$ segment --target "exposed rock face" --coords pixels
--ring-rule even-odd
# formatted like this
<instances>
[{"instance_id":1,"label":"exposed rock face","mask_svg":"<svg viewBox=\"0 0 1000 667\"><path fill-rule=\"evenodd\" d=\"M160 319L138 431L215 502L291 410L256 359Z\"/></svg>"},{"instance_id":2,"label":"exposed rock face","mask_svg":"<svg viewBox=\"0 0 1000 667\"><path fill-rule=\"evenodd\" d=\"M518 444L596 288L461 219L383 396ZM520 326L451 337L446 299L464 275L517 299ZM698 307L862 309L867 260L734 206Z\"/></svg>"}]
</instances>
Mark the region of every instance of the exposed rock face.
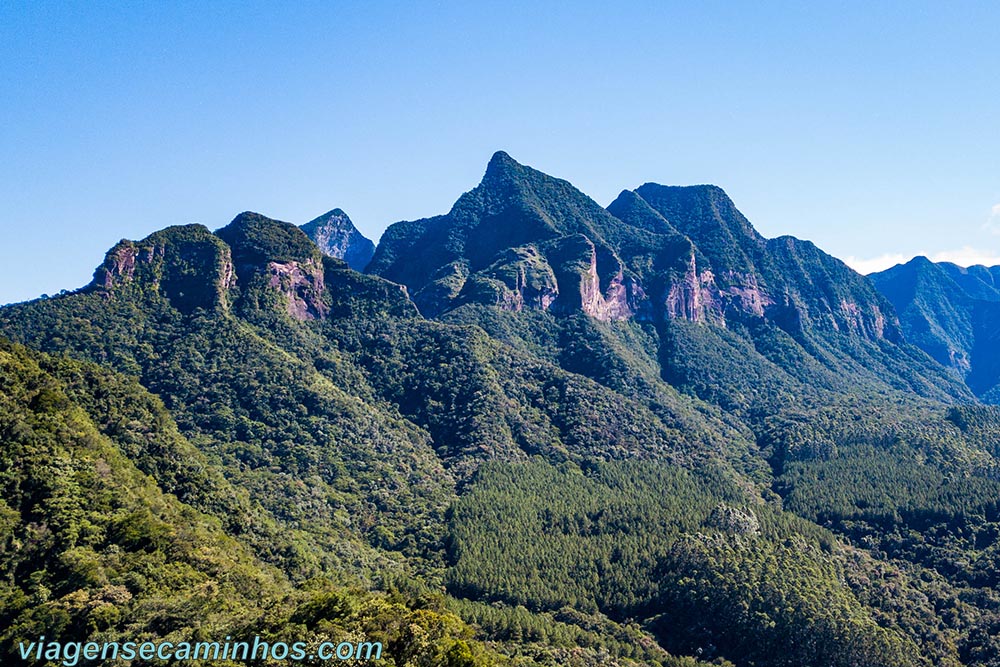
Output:
<instances>
[{"instance_id":1,"label":"exposed rock face","mask_svg":"<svg viewBox=\"0 0 1000 667\"><path fill-rule=\"evenodd\" d=\"M669 282L664 303L667 318L682 319L697 322L722 322L723 314L712 271L707 269L699 272L695 253L692 251L687 269L681 278Z\"/></svg>"},{"instance_id":2,"label":"exposed rock face","mask_svg":"<svg viewBox=\"0 0 1000 667\"><path fill-rule=\"evenodd\" d=\"M228 309L232 305L230 290L239 284L241 303L263 307L262 290L279 294L289 316L299 320L322 319L330 312L329 297L323 256L303 232L291 224L272 220L255 213L242 213L215 235L202 225L171 226L138 242L122 240L107 253L105 260L96 271L90 288L99 290L111 298L120 290L140 290L163 297L184 314L200 309Z\"/></svg>"},{"instance_id":3,"label":"exposed rock face","mask_svg":"<svg viewBox=\"0 0 1000 667\"><path fill-rule=\"evenodd\" d=\"M424 313L438 313L461 304L482 303L515 313L526 309L568 313L581 310L601 321L619 320L648 315L648 298L638 280L625 274L623 267L612 255L600 252L588 238L582 235L572 235L544 243L513 248L502 253L493 264L470 276L467 262L454 262L442 268L431 282L414 296L414 300Z\"/></svg>"},{"instance_id":4,"label":"exposed rock face","mask_svg":"<svg viewBox=\"0 0 1000 667\"><path fill-rule=\"evenodd\" d=\"M872 283L818 248L811 242L786 236L767 240L768 283L778 287L771 291L775 304L781 303L802 310L798 315L803 327L808 326L818 330L845 333L872 340L884 339L896 343L903 340L901 327L892 304L876 290Z\"/></svg>"},{"instance_id":5,"label":"exposed rock face","mask_svg":"<svg viewBox=\"0 0 1000 667\"><path fill-rule=\"evenodd\" d=\"M871 319L858 304L842 299L839 305L843 320L846 320L849 329L855 333L866 334L876 338L883 337L885 325L885 319L883 314L877 311Z\"/></svg>"},{"instance_id":6,"label":"exposed rock face","mask_svg":"<svg viewBox=\"0 0 1000 667\"><path fill-rule=\"evenodd\" d=\"M520 165L503 152L495 154L479 187L461 197L447 216L393 225L387 230L368 271L409 286L422 313L432 317L467 303L483 303L506 310L534 309L567 312L581 310L601 320L617 320L640 316L650 318L649 300L640 280L630 273L614 249L602 239L601 227L621 226L612 215L567 183Z\"/></svg>"},{"instance_id":7,"label":"exposed rock face","mask_svg":"<svg viewBox=\"0 0 1000 667\"><path fill-rule=\"evenodd\" d=\"M189 313L199 308L206 309L229 308L229 289L235 285L235 273L229 247L201 225L187 225L167 228L138 242L122 240L107 253L104 263L96 270L92 287L104 291L110 299L118 289L146 289L169 300L173 306L182 312Z\"/></svg>"},{"instance_id":8,"label":"exposed rock face","mask_svg":"<svg viewBox=\"0 0 1000 667\"><path fill-rule=\"evenodd\" d=\"M755 275L732 272L725 274L725 287L721 288L717 285L715 273L709 267L699 271L695 254L692 253L688 269L681 277L668 282L666 297L663 301L664 313L668 319L683 319L695 322L705 322L725 326L727 318L742 319L748 317L764 318L775 301L760 285Z\"/></svg>"},{"instance_id":9,"label":"exposed rock face","mask_svg":"<svg viewBox=\"0 0 1000 667\"><path fill-rule=\"evenodd\" d=\"M345 212L337 208L301 226L302 231L315 242L323 254L346 261L349 267L357 271L363 271L370 261L375 251L375 244L359 232Z\"/></svg>"},{"instance_id":10,"label":"exposed rock face","mask_svg":"<svg viewBox=\"0 0 1000 667\"><path fill-rule=\"evenodd\" d=\"M325 288L324 272L322 262L310 260L302 263L296 261L282 262L268 262L265 269L269 277L268 285L282 294L286 300L288 315L299 320L323 319L329 310L323 300L323 295Z\"/></svg>"},{"instance_id":11,"label":"exposed rock face","mask_svg":"<svg viewBox=\"0 0 1000 667\"><path fill-rule=\"evenodd\" d=\"M759 522L754 513L749 509L736 508L723 503L714 508L705 522L708 526L719 529L731 534L742 536L753 536L759 534L760 530Z\"/></svg>"},{"instance_id":12,"label":"exposed rock face","mask_svg":"<svg viewBox=\"0 0 1000 667\"><path fill-rule=\"evenodd\" d=\"M458 303L490 303L504 310L519 311L526 309L547 310L558 297L559 287L556 277L546 258L534 245L510 249L502 254L491 266L469 278L466 264L452 264L451 277L460 291L455 294ZM440 285L440 280L431 284L431 288Z\"/></svg>"},{"instance_id":13,"label":"exposed rock face","mask_svg":"<svg viewBox=\"0 0 1000 667\"><path fill-rule=\"evenodd\" d=\"M367 270L409 287L421 312L431 318L473 302L513 311L532 309L561 313L583 312L603 321L634 319L657 321L680 319L721 326L767 319L794 336L803 336L807 329L855 335L868 339L899 340L899 327L890 305L864 278L808 242L789 237L767 240L759 234L720 188L713 186L668 187L652 183L622 193L606 210L566 182L521 165L502 152L492 157L481 184L460 198L447 215L389 226Z\"/></svg>"},{"instance_id":14,"label":"exposed rock face","mask_svg":"<svg viewBox=\"0 0 1000 667\"><path fill-rule=\"evenodd\" d=\"M466 283L469 279L468 262L457 260L439 268L437 272L431 276L431 280L413 294L413 300L422 313L441 313L448 309L466 287ZM502 297L498 295L492 305L500 305Z\"/></svg>"},{"instance_id":15,"label":"exposed rock face","mask_svg":"<svg viewBox=\"0 0 1000 667\"><path fill-rule=\"evenodd\" d=\"M123 284L129 281L134 277L136 257L138 252L135 242L123 239L107 253L104 263L95 271L94 284L109 290L117 284Z\"/></svg>"},{"instance_id":16,"label":"exposed rock face","mask_svg":"<svg viewBox=\"0 0 1000 667\"><path fill-rule=\"evenodd\" d=\"M774 301L759 284L758 277L754 274L742 274L735 272L731 272L727 274L728 287L720 292L727 306L739 313L747 314L758 317L764 317L766 307L772 305Z\"/></svg>"},{"instance_id":17,"label":"exposed rock face","mask_svg":"<svg viewBox=\"0 0 1000 667\"><path fill-rule=\"evenodd\" d=\"M326 304L326 289L322 256L315 244L298 228L288 223L269 219L257 213L245 212L236 217L228 226L217 231L217 236L230 245L236 273L242 289L248 297L263 288L274 290L284 297L287 311L291 317L302 320L323 318L329 310Z\"/></svg>"},{"instance_id":18,"label":"exposed rock face","mask_svg":"<svg viewBox=\"0 0 1000 667\"><path fill-rule=\"evenodd\" d=\"M584 235L574 235L560 240L554 244L551 252L555 261L555 277L560 288L558 298L551 304L556 312L571 312L580 310L597 319L605 321L628 319L635 313L632 306L637 295L635 288L642 288L634 281L625 282L622 264L608 251L599 252L593 242Z\"/></svg>"}]
</instances>

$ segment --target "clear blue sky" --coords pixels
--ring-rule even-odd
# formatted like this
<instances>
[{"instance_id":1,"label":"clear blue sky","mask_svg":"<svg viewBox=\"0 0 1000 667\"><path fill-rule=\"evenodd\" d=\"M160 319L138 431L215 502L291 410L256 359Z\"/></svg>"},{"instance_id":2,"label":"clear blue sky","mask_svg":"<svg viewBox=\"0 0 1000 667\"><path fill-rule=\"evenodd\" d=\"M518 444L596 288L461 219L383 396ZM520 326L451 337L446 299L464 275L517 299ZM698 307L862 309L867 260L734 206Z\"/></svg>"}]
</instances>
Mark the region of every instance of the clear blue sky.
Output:
<instances>
[{"instance_id":1,"label":"clear blue sky","mask_svg":"<svg viewBox=\"0 0 1000 667\"><path fill-rule=\"evenodd\" d=\"M0 304L85 285L106 249L121 238L139 238L166 225L198 221L215 230L246 209L300 224L336 206L346 210L365 234L376 239L391 222L445 212L459 195L477 183L492 152L502 148L518 160L569 180L606 206L621 190L652 181L668 184L713 183L723 186L763 234L806 237L842 259L935 254L967 261L1000 255L1000 38L1000 5L898 2L873 9L865 3L543 3L527 2L357 3L55 3L0 0Z\"/></svg>"}]
</instances>

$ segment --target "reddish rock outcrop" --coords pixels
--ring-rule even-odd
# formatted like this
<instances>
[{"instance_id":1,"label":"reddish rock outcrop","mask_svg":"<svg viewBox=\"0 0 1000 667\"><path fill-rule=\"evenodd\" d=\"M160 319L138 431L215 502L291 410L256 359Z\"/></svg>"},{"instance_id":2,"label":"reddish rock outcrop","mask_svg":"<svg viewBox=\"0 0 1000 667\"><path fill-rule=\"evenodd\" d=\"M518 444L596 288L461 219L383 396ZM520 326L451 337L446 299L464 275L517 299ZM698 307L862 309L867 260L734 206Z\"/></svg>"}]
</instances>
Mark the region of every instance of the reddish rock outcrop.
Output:
<instances>
[{"instance_id":1,"label":"reddish rock outcrop","mask_svg":"<svg viewBox=\"0 0 1000 667\"><path fill-rule=\"evenodd\" d=\"M322 261L310 260L305 262L290 261L286 262L269 262L266 267L269 278L268 285L278 291L286 298L288 315L299 320L310 320L321 319L326 316L328 309L323 300L323 293L325 289L324 273Z\"/></svg>"}]
</instances>

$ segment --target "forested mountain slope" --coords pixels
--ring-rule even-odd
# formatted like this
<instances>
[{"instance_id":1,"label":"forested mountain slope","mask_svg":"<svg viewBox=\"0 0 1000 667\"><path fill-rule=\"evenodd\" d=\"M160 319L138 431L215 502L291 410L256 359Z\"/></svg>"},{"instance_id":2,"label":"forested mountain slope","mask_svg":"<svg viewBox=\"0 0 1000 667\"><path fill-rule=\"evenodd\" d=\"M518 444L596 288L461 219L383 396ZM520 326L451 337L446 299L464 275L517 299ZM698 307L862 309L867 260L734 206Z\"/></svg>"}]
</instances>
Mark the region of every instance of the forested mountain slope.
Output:
<instances>
[{"instance_id":1,"label":"forested mountain slope","mask_svg":"<svg viewBox=\"0 0 1000 667\"><path fill-rule=\"evenodd\" d=\"M270 642L289 640L288 632L313 647L324 641L338 642L361 634L390 647L388 657L408 656L443 663L447 656L492 664L503 659L471 639L472 631L435 598L370 593L334 570L295 588L285 572L256 558L247 540L251 532L272 539L269 549L293 549L290 537L267 519L243 489L233 486L182 436L162 404L132 380L92 365L43 355L0 340L0 634L5 664L21 662L18 644L49 640L111 642L215 642L231 636L243 639L258 635Z\"/></svg>"},{"instance_id":2,"label":"forested mountain slope","mask_svg":"<svg viewBox=\"0 0 1000 667\"><path fill-rule=\"evenodd\" d=\"M261 623L275 632L365 632L394 641L393 664L424 665L524 664L987 665L997 662L1000 492L997 464L1000 412L980 404L954 375L908 342L892 305L863 278L813 245L793 238L763 239L719 188L643 185L604 209L569 184L496 154L481 183L441 217L392 225L363 274L325 254L296 226L245 212L214 233L200 225L173 227L111 248L90 285L78 291L0 309L0 335L41 353L4 343L20 359L3 388L20 411L34 410L31 391L17 389L35 370L51 378L122 464L154 491L135 502L153 507L157 492L212 527L211 539L235 544L229 555L283 601L267 619L248 611L245 628ZM3 559L18 553L34 520L25 503L11 509ZM47 603L20 585L10 618L32 618ZM89 586L54 568L47 574L64 597ZM12 435L2 436L6 461L32 460ZM126 608L106 629L124 634L142 615ZM409 653L407 618L431 639ZM133 595L151 594L139 581Z\"/></svg>"},{"instance_id":3,"label":"forested mountain slope","mask_svg":"<svg viewBox=\"0 0 1000 667\"><path fill-rule=\"evenodd\" d=\"M934 263L923 257L918 257L906 263L869 276L874 284L897 307L906 336L940 363L955 370L977 396L990 403L1000 402L1000 284L1000 267L976 266L965 268L949 263Z\"/></svg>"}]
</instances>

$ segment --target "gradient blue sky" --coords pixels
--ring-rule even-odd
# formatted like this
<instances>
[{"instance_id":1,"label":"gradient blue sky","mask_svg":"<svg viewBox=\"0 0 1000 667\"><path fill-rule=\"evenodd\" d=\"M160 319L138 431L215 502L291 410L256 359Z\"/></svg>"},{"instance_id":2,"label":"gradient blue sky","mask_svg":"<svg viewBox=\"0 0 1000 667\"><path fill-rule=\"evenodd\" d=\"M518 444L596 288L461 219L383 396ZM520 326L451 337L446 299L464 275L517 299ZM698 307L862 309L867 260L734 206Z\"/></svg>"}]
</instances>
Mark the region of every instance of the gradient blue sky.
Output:
<instances>
[{"instance_id":1,"label":"gradient blue sky","mask_svg":"<svg viewBox=\"0 0 1000 667\"><path fill-rule=\"evenodd\" d=\"M138 238L170 224L201 222L215 230L246 209L300 224L336 206L346 210L365 234L375 239L394 221L445 212L459 195L475 185L495 149L571 182L603 204L644 182L721 184L765 236L798 235L866 270L922 253L965 263L1000 263L1000 6L996 3L755 3L627 3L445 2L201 3L0 2L0 304L85 285L106 250L121 238Z\"/></svg>"}]
</instances>

